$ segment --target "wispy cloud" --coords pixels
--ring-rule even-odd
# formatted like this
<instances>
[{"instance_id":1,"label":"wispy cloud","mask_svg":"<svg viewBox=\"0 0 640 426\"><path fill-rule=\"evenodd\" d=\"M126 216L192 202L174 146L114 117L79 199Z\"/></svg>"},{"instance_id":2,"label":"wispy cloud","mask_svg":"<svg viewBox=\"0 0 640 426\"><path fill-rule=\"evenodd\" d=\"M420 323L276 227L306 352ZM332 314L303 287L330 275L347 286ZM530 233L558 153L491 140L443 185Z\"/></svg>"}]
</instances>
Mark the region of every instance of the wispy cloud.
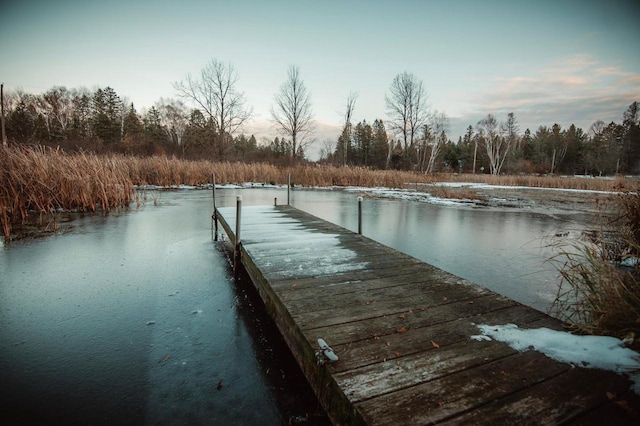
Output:
<instances>
[{"instance_id":1,"label":"wispy cloud","mask_svg":"<svg viewBox=\"0 0 640 426\"><path fill-rule=\"evenodd\" d=\"M521 75L494 78L489 87L473 97L469 110L463 115L470 119L483 116L489 113L501 116L509 112L515 112L523 126L536 128L540 125L549 125L557 122L563 125L575 124L582 127L588 127L592 122L600 119L604 121L620 121L623 111L633 102L640 99L640 73L627 71L614 66L605 66L588 55L577 55L552 63L525 76Z\"/></svg>"}]
</instances>

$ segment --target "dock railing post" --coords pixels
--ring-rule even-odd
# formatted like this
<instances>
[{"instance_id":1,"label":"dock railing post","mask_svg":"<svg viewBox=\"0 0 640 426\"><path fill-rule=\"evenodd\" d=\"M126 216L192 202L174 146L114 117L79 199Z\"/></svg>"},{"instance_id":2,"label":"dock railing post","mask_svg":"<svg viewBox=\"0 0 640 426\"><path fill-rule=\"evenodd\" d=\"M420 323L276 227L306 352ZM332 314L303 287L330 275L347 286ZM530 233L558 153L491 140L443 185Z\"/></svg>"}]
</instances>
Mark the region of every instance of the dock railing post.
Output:
<instances>
[{"instance_id":1,"label":"dock railing post","mask_svg":"<svg viewBox=\"0 0 640 426\"><path fill-rule=\"evenodd\" d=\"M215 177L215 173L212 173L212 186L213 208L213 212L212 217L213 223L214 241L218 241L218 222L217 218L216 199L216 192L215 188L216 186Z\"/></svg>"},{"instance_id":2,"label":"dock railing post","mask_svg":"<svg viewBox=\"0 0 640 426\"><path fill-rule=\"evenodd\" d=\"M277 197L274 197L274 206L277 206Z\"/></svg>"},{"instance_id":3,"label":"dock railing post","mask_svg":"<svg viewBox=\"0 0 640 426\"><path fill-rule=\"evenodd\" d=\"M362 210L363 198L364 197L360 196L358 198L358 234L362 235Z\"/></svg>"},{"instance_id":4,"label":"dock railing post","mask_svg":"<svg viewBox=\"0 0 640 426\"><path fill-rule=\"evenodd\" d=\"M241 238L240 234L241 230L241 218L242 196L237 194L236 217L235 242L234 243L234 272L237 272L238 270L240 259L240 246Z\"/></svg>"},{"instance_id":5,"label":"dock railing post","mask_svg":"<svg viewBox=\"0 0 640 426\"><path fill-rule=\"evenodd\" d=\"M291 178L291 174L288 174L287 185L287 205L290 205L290 196Z\"/></svg>"}]
</instances>

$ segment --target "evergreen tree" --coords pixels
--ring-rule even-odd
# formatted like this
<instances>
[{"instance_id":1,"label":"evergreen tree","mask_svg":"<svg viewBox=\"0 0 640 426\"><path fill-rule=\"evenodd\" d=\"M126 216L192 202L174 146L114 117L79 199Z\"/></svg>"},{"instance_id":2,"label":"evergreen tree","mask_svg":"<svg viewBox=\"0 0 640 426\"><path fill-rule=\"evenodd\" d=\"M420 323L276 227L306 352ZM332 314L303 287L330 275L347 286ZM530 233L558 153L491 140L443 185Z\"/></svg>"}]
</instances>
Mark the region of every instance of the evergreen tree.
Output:
<instances>
[{"instance_id":1,"label":"evergreen tree","mask_svg":"<svg viewBox=\"0 0 640 426\"><path fill-rule=\"evenodd\" d=\"M126 149L130 151L136 151L144 142L144 129L141 121L132 102L128 111L123 120L123 142Z\"/></svg>"},{"instance_id":2,"label":"evergreen tree","mask_svg":"<svg viewBox=\"0 0 640 426\"><path fill-rule=\"evenodd\" d=\"M384 169L388 168L389 150L389 143L385 126L382 120L376 119L372 126L372 140L370 164L374 167L380 169Z\"/></svg>"},{"instance_id":3,"label":"evergreen tree","mask_svg":"<svg viewBox=\"0 0 640 426\"><path fill-rule=\"evenodd\" d=\"M153 106L152 106L145 115L144 122L144 132L146 140L150 142L159 143L163 143L167 141L167 133L164 128L162 124L162 119L159 111Z\"/></svg>"},{"instance_id":4,"label":"evergreen tree","mask_svg":"<svg viewBox=\"0 0 640 426\"><path fill-rule=\"evenodd\" d=\"M573 124L565 131L563 136L565 140L566 147L566 151L563 168L562 169L565 173L576 174L581 164L581 153L586 137L582 129L578 128Z\"/></svg>"},{"instance_id":5,"label":"evergreen tree","mask_svg":"<svg viewBox=\"0 0 640 426\"><path fill-rule=\"evenodd\" d=\"M371 126L364 120L356 125L354 135L354 164L368 166L370 163L371 148L373 143L373 135Z\"/></svg>"},{"instance_id":6,"label":"evergreen tree","mask_svg":"<svg viewBox=\"0 0 640 426\"><path fill-rule=\"evenodd\" d=\"M106 144L111 144L119 141L121 136L121 126L120 117L121 103L119 97L112 88L108 87L104 89L98 89L95 93L92 100L92 131L94 136Z\"/></svg>"},{"instance_id":7,"label":"evergreen tree","mask_svg":"<svg viewBox=\"0 0 640 426\"><path fill-rule=\"evenodd\" d=\"M21 99L17 104L14 110L9 115L6 122L6 129L7 137L18 142L27 142L32 138L34 131L34 121L25 100Z\"/></svg>"},{"instance_id":8,"label":"evergreen tree","mask_svg":"<svg viewBox=\"0 0 640 426\"><path fill-rule=\"evenodd\" d=\"M623 114L623 123L622 125L624 129L623 144L623 168L625 172L636 174L640 173L640 114L638 102L633 102Z\"/></svg>"},{"instance_id":9,"label":"evergreen tree","mask_svg":"<svg viewBox=\"0 0 640 426\"><path fill-rule=\"evenodd\" d=\"M80 139L89 139L91 136L92 123L91 116L91 112L92 100L87 93L77 93L73 98L72 102L73 106L73 110L71 130L73 137Z\"/></svg>"}]
</instances>

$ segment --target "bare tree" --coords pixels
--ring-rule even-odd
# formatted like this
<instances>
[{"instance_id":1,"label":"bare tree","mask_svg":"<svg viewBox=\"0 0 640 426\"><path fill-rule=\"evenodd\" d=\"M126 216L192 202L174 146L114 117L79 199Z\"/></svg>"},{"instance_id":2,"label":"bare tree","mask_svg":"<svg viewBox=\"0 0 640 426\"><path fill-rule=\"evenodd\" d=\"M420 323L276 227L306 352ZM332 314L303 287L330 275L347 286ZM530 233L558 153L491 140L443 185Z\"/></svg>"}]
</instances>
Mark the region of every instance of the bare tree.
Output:
<instances>
[{"instance_id":1,"label":"bare tree","mask_svg":"<svg viewBox=\"0 0 640 426\"><path fill-rule=\"evenodd\" d=\"M186 148L183 144L183 137L187 127L189 120L187 108L182 101L175 99L167 99L161 98L156 104L156 108L160 113L161 122L163 129L167 132L167 136L183 150L183 156Z\"/></svg>"},{"instance_id":2,"label":"bare tree","mask_svg":"<svg viewBox=\"0 0 640 426\"><path fill-rule=\"evenodd\" d=\"M496 119L492 114L488 114L487 116L479 121L477 125L479 132L483 135L487 154L489 158L491 175L497 175L497 166L499 153L500 139L501 139L499 134L498 123Z\"/></svg>"},{"instance_id":3,"label":"bare tree","mask_svg":"<svg viewBox=\"0 0 640 426\"><path fill-rule=\"evenodd\" d=\"M513 112L508 115L507 123L500 127L495 117L491 113L478 122L478 128L484 137L486 151L490 164L490 170L492 175L499 175L512 145L514 144L517 137L517 124Z\"/></svg>"},{"instance_id":4,"label":"bare tree","mask_svg":"<svg viewBox=\"0 0 640 426\"><path fill-rule=\"evenodd\" d=\"M348 155L348 146L352 138L352 125L351 120L352 118L356 100L358 95L357 92L350 92L347 98L345 109L344 120L343 134L344 138L343 139L344 146L343 147L343 165L347 165Z\"/></svg>"},{"instance_id":5,"label":"bare tree","mask_svg":"<svg viewBox=\"0 0 640 426\"><path fill-rule=\"evenodd\" d=\"M280 90L275 97L275 104L271 110L271 114L279 131L283 134L291 138L292 149L291 150L293 158L297 157L299 149L304 147L310 143L305 139L314 130L313 119L314 115L311 106L310 94L300 77L298 66L290 66L287 80L281 85Z\"/></svg>"},{"instance_id":6,"label":"bare tree","mask_svg":"<svg viewBox=\"0 0 640 426\"><path fill-rule=\"evenodd\" d=\"M231 138L238 130L252 115L252 110L246 106L244 93L237 90L238 74L232 64L226 64L213 58L201 71L199 78L194 78L189 74L184 81L174 83L174 88L178 91L179 95L194 102L206 117L210 118L215 125L216 129L223 139Z\"/></svg>"},{"instance_id":7,"label":"bare tree","mask_svg":"<svg viewBox=\"0 0 640 426\"><path fill-rule=\"evenodd\" d=\"M385 99L387 110L390 120L389 128L401 134L403 139L405 160L408 160L410 150L414 148L414 141L419 131L426 123L428 117L429 107L427 103L427 98L421 81L417 79L414 75L405 71L401 74L397 75L392 82L389 95L385 95Z\"/></svg>"},{"instance_id":8,"label":"bare tree","mask_svg":"<svg viewBox=\"0 0 640 426\"><path fill-rule=\"evenodd\" d=\"M429 133L429 139L425 138L431 149L430 150L429 160L426 167L425 172L426 174L434 172L435 167L435 162L442 149L448 140L446 134L449 128L449 124L450 122L448 116L444 113L438 113L436 111L429 121L431 125L426 125L425 133Z\"/></svg>"},{"instance_id":9,"label":"bare tree","mask_svg":"<svg viewBox=\"0 0 640 426\"><path fill-rule=\"evenodd\" d=\"M325 139L321 141L321 145L319 153L320 156L320 160L325 160L329 158L333 152L333 140L329 138L325 138Z\"/></svg>"}]
</instances>

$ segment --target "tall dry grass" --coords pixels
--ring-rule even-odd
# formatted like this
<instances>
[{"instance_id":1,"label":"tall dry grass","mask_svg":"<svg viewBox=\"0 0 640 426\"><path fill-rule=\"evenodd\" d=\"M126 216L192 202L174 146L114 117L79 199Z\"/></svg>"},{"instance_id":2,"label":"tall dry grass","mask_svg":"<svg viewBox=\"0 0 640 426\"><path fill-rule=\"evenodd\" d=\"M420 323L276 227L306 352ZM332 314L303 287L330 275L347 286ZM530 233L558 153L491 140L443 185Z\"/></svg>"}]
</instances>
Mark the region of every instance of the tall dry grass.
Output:
<instances>
[{"instance_id":1,"label":"tall dry grass","mask_svg":"<svg viewBox=\"0 0 640 426\"><path fill-rule=\"evenodd\" d=\"M372 170L364 168L338 167L319 165L278 166L260 163L240 163L197 161L185 161L173 158L161 157L138 158L134 157L120 157L129 167L132 181L137 185L156 185L165 186L185 184L190 185L197 185L211 182L211 173L215 172L217 183L233 183L258 182L276 184L286 184L289 173L292 177L292 183L307 186L359 186L374 187L379 186L400 188L409 182L432 182L433 178L420 174L397 171Z\"/></svg>"},{"instance_id":2,"label":"tall dry grass","mask_svg":"<svg viewBox=\"0 0 640 426\"><path fill-rule=\"evenodd\" d=\"M0 147L0 168L1 172L0 201L0 218L5 239L10 236L12 223L17 223L26 219L30 212L49 213L61 210L90 211L104 210L108 212L111 208L130 204L135 194L134 187L129 176L127 164L113 157L101 157L84 153L68 155L58 150L39 146L27 149Z\"/></svg>"},{"instance_id":3,"label":"tall dry grass","mask_svg":"<svg viewBox=\"0 0 640 426\"><path fill-rule=\"evenodd\" d=\"M164 186L209 184L214 171L217 183L233 183L256 182L286 184L288 175L292 175L292 183L307 186L353 186L403 188L416 183L430 183L446 181L557 188L588 189L606 191L620 190L628 187L627 180L582 179L540 176L502 176L443 174L428 175L403 171L375 170L359 167L337 167L325 165L297 165L284 167L265 164L254 164L202 161L188 161L162 156L140 158L122 155L108 155L100 156L88 153L67 154L59 150L36 146L27 149L19 147L2 147L0 151L0 165L2 172L0 195L0 219L5 237L9 236L12 223L23 221L30 212L47 213L58 210L94 211L99 210L107 211L118 206L129 205L136 196L134 185L153 185Z\"/></svg>"},{"instance_id":4,"label":"tall dry grass","mask_svg":"<svg viewBox=\"0 0 640 426\"><path fill-rule=\"evenodd\" d=\"M602 229L587 242L576 242L568 246L561 246L559 254L550 259L556 265L561 277L560 287L552 309L555 314L566 322L575 330L583 333L615 335L622 338L633 334L640 339L640 186L635 191L623 192L612 197L609 202L613 205L608 214L602 218Z\"/></svg>"}]
</instances>

